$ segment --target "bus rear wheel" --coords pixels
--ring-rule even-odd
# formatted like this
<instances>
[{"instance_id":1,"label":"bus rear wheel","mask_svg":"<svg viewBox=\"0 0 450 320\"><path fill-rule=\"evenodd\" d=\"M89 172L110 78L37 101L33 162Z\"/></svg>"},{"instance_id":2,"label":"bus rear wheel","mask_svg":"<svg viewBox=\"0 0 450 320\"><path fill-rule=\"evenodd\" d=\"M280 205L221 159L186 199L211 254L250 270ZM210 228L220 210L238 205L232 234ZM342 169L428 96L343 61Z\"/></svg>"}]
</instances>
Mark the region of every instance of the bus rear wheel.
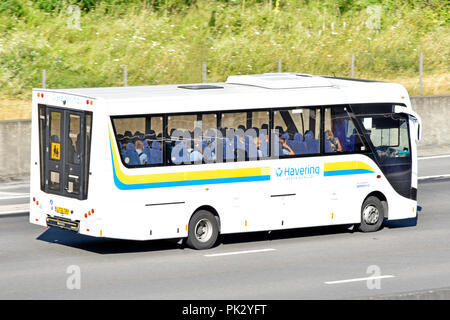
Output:
<instances>
[{"instance_id":1,"label":"bus rear wheel","mask_svg":"<svg viewBox=\"0 0 450 320\"><path fill-rule=\"evenodd\" d=\"M187 245L191 248L199 250L208 249L212 247L216 243L218 236L219 231L218 222L215 216L211 212L204 210L200 210L195 213L192 217L189 223L188 232Z\"/></svg>"},{"instance_id":2,"label":"bus rear wheel","mask_svg":"<svg viewBox=\"0 0 450 320\"><path fill-rule=\"evenodd\" d=\"M361 208L361 222L358 226L359 231L364 232L372 232L376 231L380 229L384 219L384 207L382 203L378 198L374 196L369 196L364 202Z\"/></svg>"}]
</instances>

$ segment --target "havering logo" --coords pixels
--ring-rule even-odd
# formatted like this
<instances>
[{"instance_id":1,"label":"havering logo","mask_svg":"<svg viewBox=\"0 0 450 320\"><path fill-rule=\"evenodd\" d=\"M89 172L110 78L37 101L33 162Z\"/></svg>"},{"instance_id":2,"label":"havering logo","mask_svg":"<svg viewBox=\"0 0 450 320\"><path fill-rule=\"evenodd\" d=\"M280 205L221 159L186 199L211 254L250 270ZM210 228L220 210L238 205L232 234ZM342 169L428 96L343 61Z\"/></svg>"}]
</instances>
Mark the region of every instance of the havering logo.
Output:
<instances>
[{"instance_id":1,"label":"havering logo","mask_svg":"<svg viewBox=\"0 0 450 320\"><path fill-rule=\"evenodd\" d=\"M296 178L307 178L317 176L321 175L320 174L320 167L318 166L312 166L306 165L308 166L300 167L279 167L277 168L275 173L277 177Z\"/></svg>"},{"instance_id":2,"label":"havering logo","mask_svg":"<svg viewBox=\"0 0 450 320\"><path fill-rule=\"evenodd\" d=\"M279 178L283 173L283 169L279 167L276 172L276 174Z\"/></svg>"}]
</instances>

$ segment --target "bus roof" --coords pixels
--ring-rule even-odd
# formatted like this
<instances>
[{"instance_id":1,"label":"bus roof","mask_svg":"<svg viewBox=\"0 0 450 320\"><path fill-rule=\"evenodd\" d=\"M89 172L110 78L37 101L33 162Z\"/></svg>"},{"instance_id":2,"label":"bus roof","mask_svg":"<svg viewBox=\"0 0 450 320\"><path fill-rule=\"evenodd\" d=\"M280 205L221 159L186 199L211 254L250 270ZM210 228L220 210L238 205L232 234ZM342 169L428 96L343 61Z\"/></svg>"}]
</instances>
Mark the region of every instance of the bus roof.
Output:
<instances>
[{"instance_id":1,"label":"bus roof","mask_svg":"<svg viewBox=\"0 0 450 320\"><path fill-rule=\"evenodd\" d=\"M33 91L44 92L55 100L55 95L62 99L66 96L76 96L86 99L97 99L106 101L109 109L108 113L114 114L123 112L123 105L126 100L133 103L127 105L126 112L134 112L128 108L149 108L149 102L154 102L164 107L164 112L172 112L185 111L191 106L201 111L207 110L213 106L218 110L225 109L235 106L240 109L239 104L246 105L251 108L259 106L261 108L272 106L282 107L287 106L315 105L376 102L383 102L404 103L410 105L408 95L405 88L398 84L358 79L318 76L294 73L270 73L266 74L229 76L226 82L201 84L165 85L109 87L60 89L33 89ZM152 108L150 112L159 112ZM143 110L136 109L137 114ZM179 108L171 107L178 104Z\"/></svg>"}]
</instances>

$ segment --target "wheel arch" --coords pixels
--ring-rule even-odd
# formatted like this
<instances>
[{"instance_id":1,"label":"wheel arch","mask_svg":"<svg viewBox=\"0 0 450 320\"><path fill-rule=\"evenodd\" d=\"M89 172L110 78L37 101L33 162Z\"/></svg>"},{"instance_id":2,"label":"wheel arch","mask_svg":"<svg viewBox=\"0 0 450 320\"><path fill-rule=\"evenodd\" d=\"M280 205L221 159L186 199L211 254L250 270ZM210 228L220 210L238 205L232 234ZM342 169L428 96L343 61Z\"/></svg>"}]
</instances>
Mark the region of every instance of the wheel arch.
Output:
<instances>
[{"instance_id":1,"label":"wheel arch","mask_svg":"<svg viewBox=\"0 0 450 320\"><path fill-rule=\"evenodd\" d=\"M199 212L197 211L205 210L211 212L216 218L218 224L219 230L218 230L220 234L221 228L221 222L220 217L216 209L213 207L209 205L203 205L194 210L189 219L189 224L195 213Z\"/></svg>"}]
</instances>

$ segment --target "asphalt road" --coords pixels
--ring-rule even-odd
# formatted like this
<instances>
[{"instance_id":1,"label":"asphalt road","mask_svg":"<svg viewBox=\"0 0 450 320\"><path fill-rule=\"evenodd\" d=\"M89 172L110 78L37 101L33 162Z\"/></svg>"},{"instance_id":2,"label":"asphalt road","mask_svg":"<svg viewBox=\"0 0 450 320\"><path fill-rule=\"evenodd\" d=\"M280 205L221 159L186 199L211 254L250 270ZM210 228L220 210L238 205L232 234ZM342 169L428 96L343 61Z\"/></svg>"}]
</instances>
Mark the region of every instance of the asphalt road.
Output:
<instances>
[{"instance_id":1,"label":"asphalt road","mask_svg":"<svg viewBox=\"0 0 450 320\"><path fill-rule=\"evenodd\" d=\"M422 179L419 185L418 202L421 208L417 223L411 220L387 224L380 232L363 234L341 227L317 228L223 236L219 245L207 251L197 251L182 247L171 241L150 241L140 242L93 238L55 229L47 229L29 224L27 214L0 216L0 299L264 299L354 299L411 297L410 293L420 292L414 297L427 296L422 292L439 292L438 298L450 299L450 191L450 179L445 178ZM419 161L419 176L450 174L450 157ZM76 284L80 284L80 289L68 289Z\"/></svg>"}]
</instances>

